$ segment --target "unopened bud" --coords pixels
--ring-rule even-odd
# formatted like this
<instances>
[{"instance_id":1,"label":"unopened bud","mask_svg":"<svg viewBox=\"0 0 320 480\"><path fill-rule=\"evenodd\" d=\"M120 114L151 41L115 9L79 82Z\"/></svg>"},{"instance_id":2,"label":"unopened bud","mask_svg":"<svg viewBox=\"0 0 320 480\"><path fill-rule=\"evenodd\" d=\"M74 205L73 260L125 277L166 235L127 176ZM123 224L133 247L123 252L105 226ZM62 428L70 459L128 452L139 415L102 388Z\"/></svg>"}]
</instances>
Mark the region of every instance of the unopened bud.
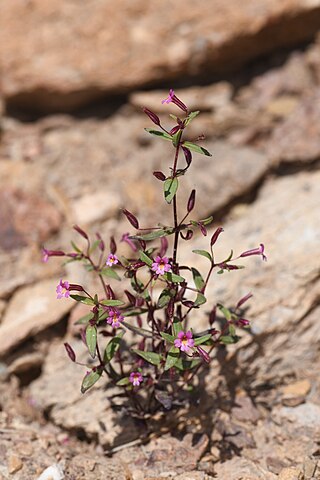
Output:
<instances>
[{"instance_id":1,"label":"unopened bud","mask_svg":"<svg viewBox=\"0 0 320 480\"><path fill-rule=\"evenodd\" d=\"M193 209L195 205L195 201L196 191L197 190L193 189L189 197L187 205L187 210L189 214Z\"/></svg>"},{"instance_id":2,"label":"unopened bud","mask_svg":"<svg viewBox=\"0 0 320 480\"><path fill-rule=\"evenodd\" d=\"M74 351L71 346L67 343L64 343L64 346L68 355L71 360L71 361L75 362L76 360L76 355Z\"/></svg>"},{"instance_id":3,"label":"unopened bud","mask_svg":"<svg viewBox=\"0 0 320 480\"><path fill-rule=\"evenodd\" d=\"M248 294L241 298L238 302L236 306L236 309L243 305L246 301L250 299L253 295L252 293L248 293Z\"/></svg>"},{"instance_id":4,"label":"unopened bud","mask_svg":"<svg viewBox=\"0 0 320 480\"><path fill-rule=\"evenodd\" d=\"M208 354L202 347L198 346L196 347L198 352L201 357L206 363L210 363L210 356Z\"/></svg>"},{"instance_id":5,"label":"unopened bud","mask_svg":"<svg viewBox=\"0 0 320 480\"><path fill-rule=\"evenodd\" d=\"M113 255L115 254L117 250L117 246L115 240L113 236L111 236L110 241L110 251Z\"/></svg>"},{"instance_id":6,"label":"unopened bud","mask_svg":"<svg viewBox=\"0 0 320 480\"><path fill-rule=\"evenodd\" d=\"M138 220L132 213L125 209L123 209L123 212L132 226L137 229L139 229L139 224Z\"/></svg>"},{"instance_id":7,"label":"unopened bud","mask_svg":"<svg viewBox=\"0 0 320 480\"><path fill-rule=\"evenodd\" d=\"M103 240L101 236L98 232L96 232L96 236L99 241L99 249L103 252L105 249L105 245Z\"/></svg>"},{"instance_id":8,"label":"unopened bud","mask_svg":"<svg viewBox=\"0 0 320 480\"><path fill-rule=\"evenodd\" d=\"M222 227L218 227L212 236L211 239L210 245L213 246L216 242L219 236L224 230Z\"/></svg>"},{"instance_id":9,"label":"unopened bud","mask_svg":"<svg viewBox=\"0 0 320 480\"><path fill-rule=\"evenodd\" d=\"M153 174L157 179L161 181L165 181L166 180L166 176L162 173L164 172L158 171L154 171Z\"/></svg>"},{"instance_id":10,"label":"unopened bud","mask_svg":"<svg viewBox=\"0 0 320 480\"><path fill-rule=\"evenodd\" d=\"M190 150L186 147L182 146L183 153L184 153L187 165L189 167L192 161L192 155Z\"/></svg>"},{"instance_id":11,"label":"unopened bud","mask_svg":"<svg viewBox=\"0 0 320 480\"><path fill-rule=\"evenodd\" d=\"M148 115L152 122L159 126L160 126L160 120L158 116L153 112L147 108L145 107L141 109L143 110L143 112Z\"/></svg>"},{"instance_id":12,"label":"unopened bud","mask_svg":"<svg viewBox=\"0 0 320 480\"><path fill-rule=\"evenodd\" d=\"M108 293L108 299L115 299L115 297L116 299L115 294L112 289L110 285L106 285L107 295Z\"/></svg>"},{"instance_id":13,"label":"unopened bud","mask_svg":"<svg viewBox=\"0 0 320 480\"><path fill-rule=\"evenodd\" d=\"M88 240L88 236L78 225L74 225L73 228L76 231L84 238L87 240Z\"/></svg>"}]
</instances>

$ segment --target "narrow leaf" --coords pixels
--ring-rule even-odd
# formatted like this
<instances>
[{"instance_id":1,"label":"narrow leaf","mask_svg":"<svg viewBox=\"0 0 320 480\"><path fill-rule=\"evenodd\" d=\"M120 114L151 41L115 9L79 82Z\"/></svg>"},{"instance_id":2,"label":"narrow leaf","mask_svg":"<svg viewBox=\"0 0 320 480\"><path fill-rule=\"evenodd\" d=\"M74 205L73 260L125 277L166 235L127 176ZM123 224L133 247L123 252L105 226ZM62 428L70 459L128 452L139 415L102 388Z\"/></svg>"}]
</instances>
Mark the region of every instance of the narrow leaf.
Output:
<instances>
[{"instance_id":1,"label":"narrow leaf","mask_svg":"<svg viewBox=\"0 0 320 480\"><path fill-rule=\"evenodd\" d=\"M81 393L84 393L94 385L100 378L102 374L102 371L98 370L94 371L92 370L90 373L85 376L82 382L81 389Z\"/></svg>"},{"instance_id":2,"label":"narrow leaf","mask_svg":"<svg viewBox=\"0 0 320 480\"><path fill-rule=\"evenodd\" d=\"M184 122L185 126L187 126L198 114L199 116L200 111L193 111L195 112L190 112L188 116L187 117Z\"/></svg>"},{"instance_id":3,"label":"narrow leaf","mask_svg":"<svg viewBox=\"0 0 320 480\"><path fill-rule=\"evenodd\" d=\"M174 343L175 337L171 335L163 332L160 332L161 337L165 339L164 340L168 341L170 343Z\"/></svg>"},{"instance_id":4,"label":"narrow leaf","mask_svg":"<svg viewBox=\"0 0 320 480\"><path fill-rule=\"evenodd\" d=\"M206 335L199 337L194 338L194 345L197 346L202 344L206 342L212 338L212 334L206 334Z\"/></svg>"},{"instance_id":5,"label":"narrow leaf","mask_svg":"<svg viewBox=\"0 0 320 480\"><path fill-rule=\"evenodd\" d=\"M160 229L152 231L152 232L140 235L134 235L129 237L130 239L137 240L141 240L148 241L163 237L168 236L174 233L174 228L167 228L165 229Z\"/></svg>"},{"instance_id":6,"label":"narrow leaf","mask_svg":"<svg viewBox=\"0 0 320 480\"><path fill-rule=\"evenodd\" d=\"M229 309L228 309L222 305L219 304L218 307L222 314L223 314L227 321L230 321L232 317L232 314Z\"/></svg>"},{"instance_id":7,"label":"narrow leaf","mask_svg":"<svg viewBox=\"0 0 320 480\"><path fill-rule=\"evenodd\" d=\"M94 316L95 315L91 312L78 319L74 324L77 325L86 325Z\"/></svg>"},{"instance_id":8,"label":"narrow leaf","mask_svg":"<svg viewBox=\"0 0 320 480\"><path fill-rule=\"evenodd\" d=\"M141 261L145 263L149 266L152 267L152 263L153 263L152 259L144 252L141 249L139 252L139 257Z\"/></svg>"},{"instance_id":9,"label":"narrow leaf","mask_svg":"<svg viewBox=\"0 0 320 480\"><path fill-rule=\"evenodd\" d=\"M172 141L172 136L164 132L156 130L149 128L145 128L145 132L146 131L152 135L163 138L163 139L167 140Z\"/></svg>"},{"instance_id":10,"label":"narrow leaf","mask_svg":"<svg viewBox=\"0 0 320 480\"><path fill-rule=\"evenodd\" d=\"M204 250L200 250L196 249L197 250L192 250L193 253L206 257L211 263L212 261L212 257L210 253Z\"/></svg>"},{"instance_id":11,"label":"narrow leaf","mask_svg":"<svg viewBox=\"0 0 320 480\"><path fill-rule=\"evenodd\" d=\"M132 352L138 355L148 362L156 366L160 364L161 360L161 355L153 352L148 352L135 349L132 349Z\"/></svg>"},{"instance_id":12,"label":"narrow leaf","mask_svg":"<svg viewBox=\"0 0 320 480\"><path fill-rule=\"evenodd\" d=\"M121 279L115 270L111 267L105 267L99 272L104 276L118 280L122 280Z\"/></svg>"},{"instance_id":13,"label":"narrow leaf","mask_svg":"<svg viewBox=\"0 0 320 480\"><path fill-rule=\"evenodd\" d=\"M146 329L140 328L132 325L124 321L122 321L122 325L126 327L129 330L133 332L146 338L152 338L152 332Z\"/></svg>"},{"instance_id":14,"label":"narrow leaf","mask_svg":"<svg viewBox=\"0 0 320 480\"><path fill-rule=\"evenodd\" d=\"M197 366L201 361L201 359L187 360L181 357L176 361L175 368L176 368L183 371L192 369L193 368Z\"/></svg>"},{"instance_id":15,"label":"narrow leaf","mask_svg":"<svg viewBox=\"0 0 320 480\"><path fill-rule=\"evenodd\" d=\"M225 344L232 344L237 343L240 338L241 337L233 336L221 336L219 340L221 342Z\"/></svg>"},{"instance_id":16,"label":"narrow leaf","mask_svg":"<svg viewBox=\"0 0 320 480\"><path fill-rule=\"evenodd\" d=\"M186 147L192 151L208 156L212 156L212 154L207 150L205 148L191 142L185 141L184 143L183 141L183 146Z\"/></svg>"},{"instance_id":17,"label":"narrow leaf","mask_svg":"<svg viewBox=\"0 0 320 480\"><path fill-rule=\"evenodd\" d=\"M117 386L126 386L130 384L130 381L128 377L125 377L123 378L116 383Z\"/></svg>"},{"instance_id":18,"label":"narrow leaf","mask_svg":"<svg viewBox=\"0 0 320 480\"><path fill-rule=\"evenodd\" d=\"M185 281L186 280L182 277L178 275L171 272L168 272L162 275L162 277L163 277L170 282L175 283L180 283Z\"/></svg>"},{"instance_id":19,"label":"narrow leaf","mask_svg":"<svg viewBox=\"0 0 320 480\"><path fill-rule=\"evenodd\" d=\"M183 330L183 328L182 324L177 317L175 317L172 328L174 337L176 338L179 332Z\"/></svg>"},{"instance_id":20,"label":"narrow leaf","mask_svg":"<svg viewBox=\"0 0 320 480\"><path fill-rule=\"evenodd\" d=\"M171 347L168 353L164 369L165 371L168 370L174 366L178 360L180 355L180 349L174 346L172 347Z\"/></svg>"},{"instance_id":21,"label":"narrow leaf","mask_svg":"<svg viewBox=\"0 0 320 480\"><path fill-rule=\"evenodd\" d=\"M124 302L120 300L112 299L105 299L107 300L102 300L100 303L106 306L112 307L115 306L119 306L124 305Z\"/></svg>"},{"instance_id":22,"label":"narrow leaf","mask_svg":"<svg viewBox=\"0 0 320 480\"><path fill-rule=\"evenodd\" d=\"M195 285L198 290L202 290L202 289L205 284L204 280L202 276L198 270L194 268L192 268L192 274Z\"/></svg>"},{"instance_id":23,"label":"narrow leaf","mask_svg":"<svg viewBox=\"0 0 320 480\"><path fill-rule=\"evenodd\" d=\"M95 358L97 341L97 331L96 326L93 326L89 324L86 329L86 341L89 352L92 358Z\"/></svg>"},{"instance_id":24,"label":"narrow leaf","mask_svg":"<svg viewBox=\"0 0 320 480\"><path fill-rule=\"evenodd\" d=\"M87 297L82 296L73 294L71 294L70 297L79 302L83 303L87 305L94 305L94 301L91 299Z\"/></svg>"},{"instance_id":25,"label":"narrow leaf","mask_svg":"<svg viewBox=\"0 0 320 480\"><path fill-rule=\"evenodd\" d=\"M122 330L117 336L112 338L107 345L104 354L104 363L106 364L110 362L119 348L122 338L126 331Z\"/></svg>"},{"instance_id":26,"label":"narrow leaf","mask_svg":"<svg viewBox=\"0 0 320 480\"><path fill-rule=\"evenodd\" d=\"M202 293L198 293L195 301L194 304L195 307L199 306L205 303L206 303L207 299L206 298Z\"/></svg>"},{"instance_id":27,"label":"narrow leaf","mask_svg":"<svg viewBox=\"0 0 320 480\"><path fill-rule=\"evenodd\" d=\"M176 177L172 178L170 176L164 183L164 193L165 199L168 204L170 204L176 194L178 188L178 184L179 184L178 180Z\"/></svg>"}]
</instances>

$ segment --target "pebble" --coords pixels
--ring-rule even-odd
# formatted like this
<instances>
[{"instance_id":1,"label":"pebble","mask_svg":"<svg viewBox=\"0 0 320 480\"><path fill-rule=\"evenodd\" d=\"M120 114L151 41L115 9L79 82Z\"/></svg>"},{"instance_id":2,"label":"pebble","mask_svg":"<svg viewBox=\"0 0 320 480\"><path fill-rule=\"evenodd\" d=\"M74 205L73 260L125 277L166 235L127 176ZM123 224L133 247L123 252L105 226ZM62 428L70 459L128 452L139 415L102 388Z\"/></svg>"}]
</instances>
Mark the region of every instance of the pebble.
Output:
<instances>
[{"instance_id":1,"label":"pebble","mask_svg":"<svg viewBox=\"0 0 320 480\"><path fill-rule=\"evenodd\" d=\"M308 380L302 380L290 384L284 387L282 391L282 404L292 407L297 406L305 402L306 397L310 391L311 385Z\"/></svg>"},{"instance_id":2,"label":"pebble","mask_svg":"<svg viewBox=\"0 0 320 480\"><path fill-rule=\"evenodd\" d=\"M62 468L59 464L53 464L53 465L44 470L37 480L63 480L64 478L64 474Z\"/></svg>"},{"instance_id":3,"label":"pebble","mask_svg":"<svg viewBox=\"0 0 320 480\"><path fill-rule=\"evenodd\" d=\"M278 477L278 480L299 480L300 476L300 469L293 467L289 467L282 469Z\"/></svg>"},{"instance_id":4,"label":"pebble","mask_svg":"<svg viewBox=\"0 0 320 480\"><path fill-rule=\"evenodd\" d=\"M19 457L15 455L10 455L9 459L8 460L8 470L10 474L13 474L20 470L23 466L23 463Z\"/></svg>"}]
</instances>

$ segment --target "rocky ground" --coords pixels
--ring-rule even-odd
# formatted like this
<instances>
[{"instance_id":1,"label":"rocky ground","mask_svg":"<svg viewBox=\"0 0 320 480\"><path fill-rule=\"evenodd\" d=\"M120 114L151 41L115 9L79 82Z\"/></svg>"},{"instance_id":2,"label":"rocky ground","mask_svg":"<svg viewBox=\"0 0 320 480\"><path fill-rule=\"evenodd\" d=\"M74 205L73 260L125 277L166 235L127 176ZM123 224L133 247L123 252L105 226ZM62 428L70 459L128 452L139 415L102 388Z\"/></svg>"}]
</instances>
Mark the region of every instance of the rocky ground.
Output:
<instances>
[{"instance_id":1,"label":"rocky ground","mask_svg":"<svg viewBox=\"0 0 320 480\"><path fill-rule=\"evenodd\" d=\"M0 479L108 479L155 480L159 478L249 480L259 479L308 480L320 477L320 353L319 349L320 277L319 271L320 125L320 2L297 0L261 2L250 0L221 2L217 0L198 2L163 2L153 10L147 1L122 1L118 11L110 1L90 1L78 16L78 4L71 0L62 2L14 0L0 3L1 114L0 171ZM129 230L119 211L123 206L136 213L142 225L165 221L170 211L159 201L161 186L150 172L168 168L170 145L163 145L143 131L150 123L140 108L145 105L163 116L174 109L160 104L170 85L190 108L203 111L190 129L193 140L204 132L212 158L195 156L180 202L184 206L192 188L198 189L195 217L215 216L213 228L222 224L225 231L216 251L221 257L232 248L238 253L264 242L269 261L262 265L260 259L247 261L245 270L219 276L210 287L210 297L228 305L250 291L255 294L248 313L253 327L235 347L220 350L213 363L188 409L161 414L146 424L116 412L111 403L118 393L102 383L83 396L79 388L83 372L66 358L62 342L69 341L80 355L82 348L73 322L84 313L69 300L56 301L54 288L62 275L77 283L89 281L78 268L62 267L57 260L41 263L40 247L67 249L75 234L70 228L75 222L92 233L99 231L107 238ZM206 248L206 239L198 234L191 248ZM191 258L189 243L181 245L181 259ZM199 271L206 269L206 259L193 255ZM129 33L120 41L115 34L125 29Z\"/></svg>"}]
</instances>

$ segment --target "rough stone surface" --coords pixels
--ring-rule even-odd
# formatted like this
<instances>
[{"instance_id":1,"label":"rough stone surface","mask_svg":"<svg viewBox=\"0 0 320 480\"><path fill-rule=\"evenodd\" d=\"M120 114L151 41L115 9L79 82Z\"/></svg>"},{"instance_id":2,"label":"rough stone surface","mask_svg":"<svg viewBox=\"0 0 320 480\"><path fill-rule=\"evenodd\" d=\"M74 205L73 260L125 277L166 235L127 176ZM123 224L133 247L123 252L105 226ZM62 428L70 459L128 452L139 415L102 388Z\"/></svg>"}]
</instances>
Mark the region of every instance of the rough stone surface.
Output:
<instances>
[{"instance_id":1,"label":"rough stone surface","mask_svg":"<svg viewBox=\"0 0 320 480\"><path fill-rule=\"evenodd\" d=\"M311 39L319 27L320 5L317 0L286 0L281 2L274 0L258 5L254 0L246 0L239 5L237 1L202 0L195 6L192 1L178 1L173 4L167 0L153 8L144 0L135 1L125 0L115 9L112 1L106 0L97 3L92 1L85 5L79 14L77 4L70 0L57 2L53 5L50 1L36 0L31 3L16 0L1 4L1 52L2 88L5 99L15 105L47 111L51 109L71 109L99 98L107 93L120 93L136 87L187 75L192 76L209 71L233 70L248 61L279 47L289 46ZM119 33L124 31L127 35L119 37Z\"/></svg>"},{"instance_id":2,"label":"rough stone surface","mask_svg":"<svg viewBox=\"0 0 320 480\"><path fill-rule=\"evenodd\" d=\"M13 297L9 304L0 327L0 355L3 356L9 351L16 347L24 341L59 322L70 310L73 306L71 301L63 299L58 303L56 299L55 289L60 280L54 279L52 280L46 280L38 284L20 289Z\"/></svg>"}]
</instances>

